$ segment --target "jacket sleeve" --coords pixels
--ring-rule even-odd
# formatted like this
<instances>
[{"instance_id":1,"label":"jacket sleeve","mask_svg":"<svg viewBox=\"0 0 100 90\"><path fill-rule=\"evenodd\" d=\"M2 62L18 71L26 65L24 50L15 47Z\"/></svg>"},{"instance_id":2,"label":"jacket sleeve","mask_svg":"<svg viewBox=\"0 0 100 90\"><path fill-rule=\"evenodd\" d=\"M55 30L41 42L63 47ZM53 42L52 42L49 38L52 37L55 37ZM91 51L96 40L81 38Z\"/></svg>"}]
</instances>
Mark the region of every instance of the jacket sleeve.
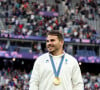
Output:
<instances>
[{"instance_id":1,"label":"jacket sleeve","mask_svg":"<svg viewBox=\"0 0 100 90\"><path fill-rule=\"evenodd\" d=\"M37 59L36 61L33 68L31 75L31 77L29 83L29 90L40 90L38 89L39 87L39 63Z\"/></svg>"},{"instance_id":2,"label":"jacket sleeve","mask_svg":"<svg viewBox=\"0 0 100 90\"><path fill-rule=\"evenodd\" d=\"M73 69L72 74L72 81L73 89L71 90L84 90L84 86L82 77L80 68L76 60L75 60Z\"/></svg>"}]
</instances>

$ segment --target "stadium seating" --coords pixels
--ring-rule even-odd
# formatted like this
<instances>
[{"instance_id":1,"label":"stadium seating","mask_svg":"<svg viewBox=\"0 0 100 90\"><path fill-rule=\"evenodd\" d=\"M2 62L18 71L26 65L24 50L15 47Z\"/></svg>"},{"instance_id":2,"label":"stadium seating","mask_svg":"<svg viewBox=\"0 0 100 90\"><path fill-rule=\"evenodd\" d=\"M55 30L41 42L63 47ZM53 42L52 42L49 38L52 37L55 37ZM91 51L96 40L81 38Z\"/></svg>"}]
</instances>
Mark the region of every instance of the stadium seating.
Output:
<instances>
[{"instance_id":1,"label":"stadium seating","mask_svg":"<svg viewBox=\"0 0 100 90\"><path fill-rule=\"evenodd\" d=\"M17 39L20 41L22 39L22 40L26 39L23 37L30 37L26 40L28 40L32 42L32 40L31 36L43 36L45 37L47 32L51 30L58 30L62 32L63 32L65 38L70 38L65 40L69 40L73 42L66 42L69 43L74 43L77 45L79 44L74 42L74 39L78 39L81 42L82 39L87 39L91 42L87 44L91 44L92 40L96 46L96 39L100 37L100 5L100 0L97 0L97 5L95 0L79 0L68 0L66 2L63 0L61 0L61 2L56 3L57 0L0 0L0 39L1 41L7 39L7 41L10 37L10 35L15 35L23 38L20 38L16 38L15 42L17 42ZM41 52L41 47L37 43L34 47L32 52L32 47L25 47L14 45L8 44L12 42L5 41L7 42L5 43L0 43L0 56L5 55L6 58L13 58L13 62L12 60L3 60L5 69L3 67L0 71L0 90L7 88L24 90L28 90L29 86L29 82L28 84L30 78L31 72L27 73L16 69L14 70L13 68L14 62L14 59L16 63L19 62L15 60L17 54L18 58L25 59L30 59L22 55L32 57L31 56L30 54L39 54L44 52L46 50L42 51ZM100 75L96 76L92 75L88 73L84 73L86 74L83 74L83 78L85 86L85 90L100 90ZM98 62L100 63L100 58L98 59L99 58L94 59L97 55L95 50L77 49L76 51L76 55L79 56L80 60L93 63ZM36 59L38 55L34 55L31 59ZM6 66L10 63L12 67L10 68ZM24 61L20 61L22 66L21 67L24 65ZM34 38L37 40L33 40L33 42L36 41L40 41L40 39L39 39ZM18 53L24 53L21 55ZM14 56L15 54L15 58L11 57ZM12 87L11 83L13 83ZM93 60L90 59L92 58Z\"/></svg>"}]
</instances>

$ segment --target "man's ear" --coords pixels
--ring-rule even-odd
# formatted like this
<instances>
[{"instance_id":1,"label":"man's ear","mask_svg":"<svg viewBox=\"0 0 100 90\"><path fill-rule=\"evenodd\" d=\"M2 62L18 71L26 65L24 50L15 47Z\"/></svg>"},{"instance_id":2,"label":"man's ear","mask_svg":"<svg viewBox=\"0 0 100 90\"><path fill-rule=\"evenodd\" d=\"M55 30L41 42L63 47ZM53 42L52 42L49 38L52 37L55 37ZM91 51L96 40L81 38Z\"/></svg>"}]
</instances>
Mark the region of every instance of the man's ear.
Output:
<instances>
[{"instance_id":1,"label":"man's ear","mask_svg":"<svg viewBox=\"0 0 100 90\"><path fill-rule=\"evenodd\" d=\"M62 39L61 41L62 45L64 45L64 41Z\"/></svg>"}]
</instances>

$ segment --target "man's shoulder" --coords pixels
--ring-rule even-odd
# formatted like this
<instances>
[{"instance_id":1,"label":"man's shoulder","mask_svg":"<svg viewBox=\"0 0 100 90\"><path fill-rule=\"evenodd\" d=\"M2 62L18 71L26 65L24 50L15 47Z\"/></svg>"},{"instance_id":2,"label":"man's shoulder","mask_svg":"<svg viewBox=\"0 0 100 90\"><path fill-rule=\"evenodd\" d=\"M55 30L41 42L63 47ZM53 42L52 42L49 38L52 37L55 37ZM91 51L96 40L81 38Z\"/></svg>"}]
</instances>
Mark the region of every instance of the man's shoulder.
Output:
<instances>
[{"instance_id":1,"label":"man's shoulder","mask_svg":"<svg viewBox=\"0 0 100 90\"><path fill-rule=\"evenodd\" d=\"M75 57L70 54L66 53L65 54L65 59L66 57L69 61L76 62L77 61Z\"/></svg>"},{"instance_id":2,"label":"man's shoulder","mask_svg":"<svg viewBox=\"0 0 100 90\"><path fill-rule=\"evenodd\" d=\"M74 58L71 54L67 53L65 53L66 58L67 57Z\"/></svg>"},{"instance_id":3,"label":"man's shoulder","mask_svg":"<svg viewBox=\"0 0 100 90\"><path fill-rule=\"evenodd\" d=\"M37 59L44 59L48 57L49 53L47 53L49 52L45 53L39 56Z\"/></svg>"}]
</instances>

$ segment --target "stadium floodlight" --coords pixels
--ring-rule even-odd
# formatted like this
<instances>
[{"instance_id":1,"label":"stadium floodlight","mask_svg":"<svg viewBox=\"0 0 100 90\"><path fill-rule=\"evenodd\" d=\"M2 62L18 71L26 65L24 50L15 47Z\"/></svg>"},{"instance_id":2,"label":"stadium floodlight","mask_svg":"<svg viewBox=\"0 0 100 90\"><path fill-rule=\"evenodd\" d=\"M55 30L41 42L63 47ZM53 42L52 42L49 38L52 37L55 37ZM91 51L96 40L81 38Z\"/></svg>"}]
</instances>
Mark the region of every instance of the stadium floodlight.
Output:
<instances>
[{"instance_id":1,"label":"stadium floodlight","mask_svg":"<svg viewBox=\"0 0 100 90\"><path fill-rule=\"evenodd\" d=\"M17 59L13 58L12 57L12 61L15 61Z\"/></svg>"},{"instance_id":2,"label":"stadium floodlight","mask_svg":"<svg viewBox=\"0 0 100 90\"><path fill-rule=\"evenodd\" d=\"M79 63L80 67L82 64L80 61Z\"/></svg>"}]
</instances>

